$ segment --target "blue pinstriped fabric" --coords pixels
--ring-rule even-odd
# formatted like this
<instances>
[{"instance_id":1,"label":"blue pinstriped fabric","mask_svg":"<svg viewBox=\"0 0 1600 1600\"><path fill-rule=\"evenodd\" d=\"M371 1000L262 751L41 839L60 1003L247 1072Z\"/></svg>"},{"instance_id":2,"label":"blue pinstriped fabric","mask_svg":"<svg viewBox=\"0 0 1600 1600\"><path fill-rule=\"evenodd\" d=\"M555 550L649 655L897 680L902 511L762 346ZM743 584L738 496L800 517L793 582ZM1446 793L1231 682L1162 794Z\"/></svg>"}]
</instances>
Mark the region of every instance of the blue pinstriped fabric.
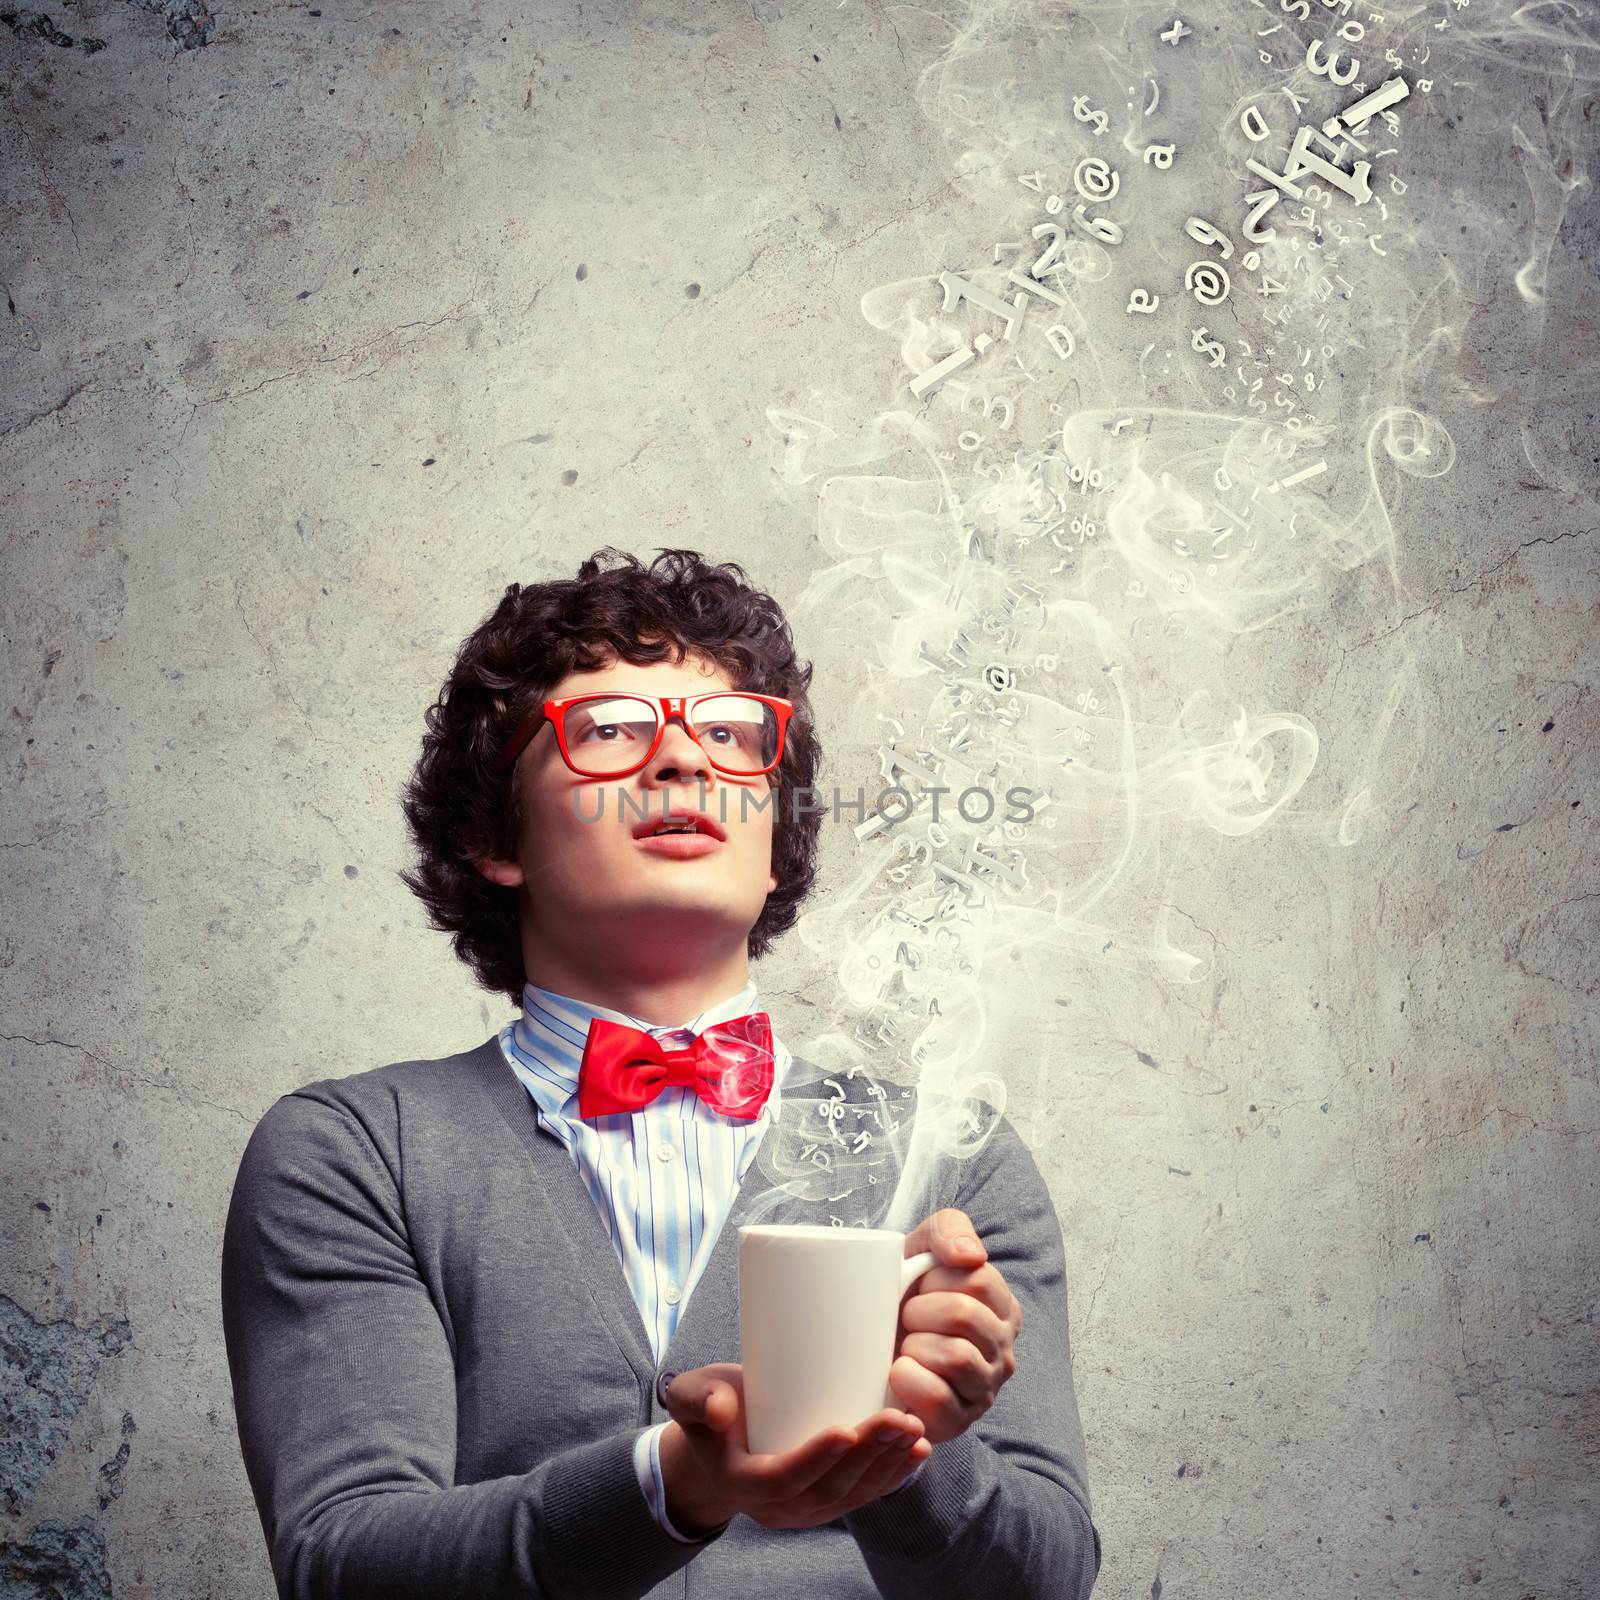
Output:
<instances>
[{"instance_id":1,"label":"blue pinstriped fabric","mask_svg":"<svg viewBox=\"0 0 1600 1600\"><path fill-rule=\"evenodd\" d=\"M781 1105L781 1084L790 1062L790 1054L773 1029L775 1084L760 1117L748 1123L711 1110L691 1088L670 1084L643 1110L585 1121L577 1116L578 1075L584 1041L594 1016L651 1032L666 1048L683 1048L708 1025L757 1010L756 984L751 980L680 1027L655 1026L628 1014L571 998L526 982L519 1017L498 1034L502 1052L535 1103L539 1117L565 1144L607 1229L659 1365L765 1133ZM640 1435L634 1463L643 1492L663 1530L684 1542L694 1542L674 1528L666 1514L659 1456L661 1424Z\"/></svg>"}]
</instances>

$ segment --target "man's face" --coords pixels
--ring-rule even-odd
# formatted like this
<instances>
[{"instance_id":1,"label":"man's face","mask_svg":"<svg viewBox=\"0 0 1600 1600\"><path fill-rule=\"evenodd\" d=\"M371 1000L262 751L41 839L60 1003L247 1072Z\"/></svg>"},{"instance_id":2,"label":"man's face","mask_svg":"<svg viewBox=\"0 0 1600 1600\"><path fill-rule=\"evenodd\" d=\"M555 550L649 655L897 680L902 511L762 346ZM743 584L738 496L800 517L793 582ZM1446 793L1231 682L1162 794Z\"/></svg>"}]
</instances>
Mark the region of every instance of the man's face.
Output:
<instances>
[{"instance_id":1,"label":"man's face","mask_svg":"<svg viewBox=\"0 0 1600 1600\"><path fill-rule=\"evenodd\" d=\"M771 868L775 808L774 773L742 778L720 772L680 721L668 720L654 756L636 771L614 778L581 777L564 763L552 725L544 723L518 758L511 781L519 786L524 823L516 863L484 863L494 881L529 886L524 930L538 943L622 939L641 929L696 949L746 936L778 881ZM619 660L597 670L569 674L551 690L550 699L600 691L631 691L650 696L689 696L735 687L725 671L698 657L638 666ZM726 836L698 854L679 856L635 838L634 829L668 811L707 814ZM569 747L580 761L576 718L568 724Z\"/></svg>"}]
</instances>

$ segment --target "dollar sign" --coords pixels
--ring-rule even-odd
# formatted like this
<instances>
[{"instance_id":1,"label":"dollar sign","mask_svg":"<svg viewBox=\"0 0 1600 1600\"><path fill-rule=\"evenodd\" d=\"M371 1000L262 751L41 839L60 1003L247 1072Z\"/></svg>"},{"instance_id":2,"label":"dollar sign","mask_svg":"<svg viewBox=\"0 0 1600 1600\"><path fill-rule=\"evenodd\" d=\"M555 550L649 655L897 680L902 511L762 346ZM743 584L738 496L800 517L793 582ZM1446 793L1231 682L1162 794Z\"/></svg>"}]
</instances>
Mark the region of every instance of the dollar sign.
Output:
<instances>
[{"instance_id":1,"label":"dollar sign","mask_svg":"<svg viewBox=\"0 0 1600 1600\"><path fill-rule=\"evenodd\" d=\"M1203 325L1192 331L1192 347L1195 352L1209 355L1212 368L1220 368L1226 365L1226 348L1220 341L1207 338L1207 329Z\"/></svg>"},{"instance_id":2,"label":"dollar sign","mask_svg":"<svg viewBox=\"0 0 1600 1600\"><path fill-rule=\"evenodd\" d=\"M1086 95L1078 95L1073 99L1073 112L1076 120L1095 125L1096 137L1105 132L1109 121L1107 114L1102 110L1090 110Z\"/></svg>"}]
</instances>

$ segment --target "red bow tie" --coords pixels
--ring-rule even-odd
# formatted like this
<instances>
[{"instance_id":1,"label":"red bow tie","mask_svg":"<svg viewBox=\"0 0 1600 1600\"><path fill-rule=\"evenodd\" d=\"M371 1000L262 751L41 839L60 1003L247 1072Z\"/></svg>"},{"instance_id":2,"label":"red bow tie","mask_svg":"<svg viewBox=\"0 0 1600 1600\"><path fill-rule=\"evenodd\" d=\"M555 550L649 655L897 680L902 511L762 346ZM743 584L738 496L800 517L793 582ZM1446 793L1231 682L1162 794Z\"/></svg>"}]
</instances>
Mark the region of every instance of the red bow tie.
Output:
<instances>
[{"instance_id":1,"label":"red bow tie","mask_svg":"<svg viewBox=\"0 0 1600 1600\"><path fill-rule=\"evenodd\" d=\"M667 1049L649 1032L598 1017L592 1018L579 1071L578 1114L583 1119L641 1109L671 1083L693 1088L705 1104L727 1116L751 1122L759 1116L773 1086L774 1066L770 1020L767 1012L759 1011L708 1025L686 1049Z\"/></svg>"}]
</instances>

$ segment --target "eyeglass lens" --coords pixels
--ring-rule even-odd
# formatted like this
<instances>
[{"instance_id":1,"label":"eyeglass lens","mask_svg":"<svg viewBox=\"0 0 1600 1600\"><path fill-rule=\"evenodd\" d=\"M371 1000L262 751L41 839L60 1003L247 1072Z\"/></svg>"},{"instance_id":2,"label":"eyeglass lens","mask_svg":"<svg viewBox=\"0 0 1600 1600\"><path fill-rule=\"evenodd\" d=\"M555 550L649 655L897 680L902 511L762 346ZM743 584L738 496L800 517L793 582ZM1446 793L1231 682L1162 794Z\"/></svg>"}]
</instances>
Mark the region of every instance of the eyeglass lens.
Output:
<instances>
[{"instance_id":1,"label":"eyeglass lens","mask_svg":"<svg viewBox=\"0 0 1600 1600\"><path fill-rule=\"evenodd\" d=\"M584 701L568 707L565 722L566 745L572 763L588 776L620 775L638 766L654 740L661 717L659 706L642 697L619 695ZM691 707L688 723L714 765L729 772L755 774L772 765L780 754L781 729L776 711L759 699L731 693L706 696Z\"/></svg>"}]
</instances>

